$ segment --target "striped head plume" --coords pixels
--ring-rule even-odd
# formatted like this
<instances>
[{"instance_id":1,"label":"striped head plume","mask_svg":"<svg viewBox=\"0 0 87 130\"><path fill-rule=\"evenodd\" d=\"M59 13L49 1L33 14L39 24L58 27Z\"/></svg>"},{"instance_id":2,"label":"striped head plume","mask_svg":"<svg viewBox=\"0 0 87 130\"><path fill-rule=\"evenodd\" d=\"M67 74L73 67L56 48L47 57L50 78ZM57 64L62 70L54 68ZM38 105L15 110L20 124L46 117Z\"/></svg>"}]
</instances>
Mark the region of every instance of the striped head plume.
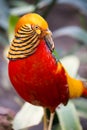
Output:
<instances>
[{"instance_id":1,"label":"striped head plume","mask_svg":"<svg viewBox=\"0 0 87 130\"><path fill-rule=\"evenodd\" d=\"M10 48L8 54L8 59L13 60L18 59L25 58L30 55L33 54L36 50L39 44L41 39L45 39L48 44L49 44L49 47L52 51L54 47L54 44L51 36L51 32L49 30L47 22L39 15L34 13L30 13L32 14L27 14L20 18L16 26L15 31L15 35L13 40L10 46Z\"/></svg>"}]
</instances>

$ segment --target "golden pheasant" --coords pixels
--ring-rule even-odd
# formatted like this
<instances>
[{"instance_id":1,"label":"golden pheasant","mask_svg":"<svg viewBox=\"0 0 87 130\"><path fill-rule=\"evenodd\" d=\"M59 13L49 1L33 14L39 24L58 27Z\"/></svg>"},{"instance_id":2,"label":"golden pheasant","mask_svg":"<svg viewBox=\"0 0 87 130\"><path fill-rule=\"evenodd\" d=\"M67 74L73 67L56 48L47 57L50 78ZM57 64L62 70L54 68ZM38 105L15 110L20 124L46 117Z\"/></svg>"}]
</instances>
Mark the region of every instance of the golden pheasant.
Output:
<instances>
[{"instance_id":1,"label":"golden pheasant","mask_svg":"<svg viewBox=\"0 0 87 130\"><path fill-rule=\"evenodd\" d=\"M39 15L34 13L30 13L21 17L17 23L16 27L15 28L15 33L14 38L10 46L8 54L9 63L8 66L8 71L11 82L16 90L23 99L28 102L32 104L42 106L49 109L51 113L50 121L49 125L48 130L51 130L53 118L54 113L57 106L62 103L62 104L66 105L69 99L72 98L76 98L82 96L87 96L87 86L83 81L77 80L69 76L68 74L62 65L60 61L57 61L55 57L53 56L52 52L54 49L54 44L51 31L49 30L48 23Z\"/></svg>"}]
</instances>

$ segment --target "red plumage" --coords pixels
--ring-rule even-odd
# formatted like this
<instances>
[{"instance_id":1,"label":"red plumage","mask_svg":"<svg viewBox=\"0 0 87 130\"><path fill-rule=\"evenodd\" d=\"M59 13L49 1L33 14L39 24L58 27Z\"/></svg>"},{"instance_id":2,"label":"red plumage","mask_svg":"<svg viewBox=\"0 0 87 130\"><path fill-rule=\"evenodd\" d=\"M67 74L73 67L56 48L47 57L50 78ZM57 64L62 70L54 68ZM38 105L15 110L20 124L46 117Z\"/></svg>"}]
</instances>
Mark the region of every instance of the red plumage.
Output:
<instances>
[{"instance_id":1,"label":"red plumage","mask_svg":"<svg viewBox=\"0 0 87 130\"><path fill-rule=\"evenodd\" d=\"M27 101L35 105L40 105L48 108L53 112L57 106L61 103L66 104L69 98L69 92L67 83L67 79L65 74L65 70L63 68L57 73L58 66L56 60L53 56L51 52L48 48L44 40L41 40L36 52L32 55L26 58L14 60L10 60L8 65L9 75L11 81L13 85L21 97Z\"/></svg>"},{"instance_id":2,"label":"red plumage","mask_svg":"<svg viewBox=\"0 0 87 130\"><path fill-rule=\"evenodd\" d=\"M87 86L86 82L70 77L60 62L59 60L58 63L52 54L52 52L54 48L54 44L51 31L50 31L47 23L40 15L33 13L29 13L31 14L27 14L20 18L16 26L15 31L15 35L8 52L8 56L9 60L8 69L10 79L14 87L21 97L28 102L29 102L35 105L39 105L50 109L51 113L49 127L48 125L48 130L51 130L54 113L55 109L58 105L62 103L65 105L70 98L76 98L82 96L87 97Z\"/></svg>"}]
</instances>

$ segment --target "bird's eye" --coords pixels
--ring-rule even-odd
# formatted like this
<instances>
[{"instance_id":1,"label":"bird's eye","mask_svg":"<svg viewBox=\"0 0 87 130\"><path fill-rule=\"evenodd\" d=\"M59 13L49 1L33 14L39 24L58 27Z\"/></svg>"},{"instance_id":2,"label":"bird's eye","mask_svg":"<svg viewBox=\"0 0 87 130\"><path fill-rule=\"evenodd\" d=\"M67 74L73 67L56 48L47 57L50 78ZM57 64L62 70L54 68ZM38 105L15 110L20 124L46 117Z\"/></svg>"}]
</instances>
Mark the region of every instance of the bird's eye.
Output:
<instances>
[{"instance_id":1,"label":"bird's eye","mask_svg":"<svg viewBox=\"0 0 87 130\"><path fill-rule=\"evenodd\" d=\"M36 24L35 29L39 29L39 25L38 27Z\"/></svg>"},{"instance_id":2,"label":"bird's eye","mask_svg":"<svg viewBox=\"0 0 87 130\"><path fill-rule=\"evenodd\" d=\"M36 33L40 35L41 34L41 30L39 26L37 24L34 28L36 32Z\"/></svg>"}]
</instances>

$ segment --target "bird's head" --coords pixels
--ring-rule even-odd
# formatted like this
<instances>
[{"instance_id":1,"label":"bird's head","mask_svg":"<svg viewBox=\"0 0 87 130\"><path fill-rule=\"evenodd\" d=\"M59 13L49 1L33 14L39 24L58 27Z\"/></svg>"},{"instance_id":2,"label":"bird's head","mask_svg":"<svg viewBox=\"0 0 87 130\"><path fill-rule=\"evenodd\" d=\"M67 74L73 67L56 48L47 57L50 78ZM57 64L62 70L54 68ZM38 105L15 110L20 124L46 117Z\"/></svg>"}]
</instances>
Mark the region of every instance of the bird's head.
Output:
<instances>
[{"instance_id":1,"label":"bird's head","mask_svg":"<svg viewBox=\"0 0 87 130\"><path fill-rule=\"evenodd\" d=\"M21 17L18 21L15 28L15 36L12 43L10 47L10 50L8 54L8 58L11 59L23 58L33 53L39 43L40 39L44 39L46 42L46 43L51 51L53 51L54 47L54 43L52 38L52 34L50 30L49 29L48 24L45 20L44 18L43 18L39 15L35 13L30 13L28 14L27 14ZM24 55L26 56L23 56ZM12 57L14 58L11 58Z\"/></svg>"}]
</instances>

